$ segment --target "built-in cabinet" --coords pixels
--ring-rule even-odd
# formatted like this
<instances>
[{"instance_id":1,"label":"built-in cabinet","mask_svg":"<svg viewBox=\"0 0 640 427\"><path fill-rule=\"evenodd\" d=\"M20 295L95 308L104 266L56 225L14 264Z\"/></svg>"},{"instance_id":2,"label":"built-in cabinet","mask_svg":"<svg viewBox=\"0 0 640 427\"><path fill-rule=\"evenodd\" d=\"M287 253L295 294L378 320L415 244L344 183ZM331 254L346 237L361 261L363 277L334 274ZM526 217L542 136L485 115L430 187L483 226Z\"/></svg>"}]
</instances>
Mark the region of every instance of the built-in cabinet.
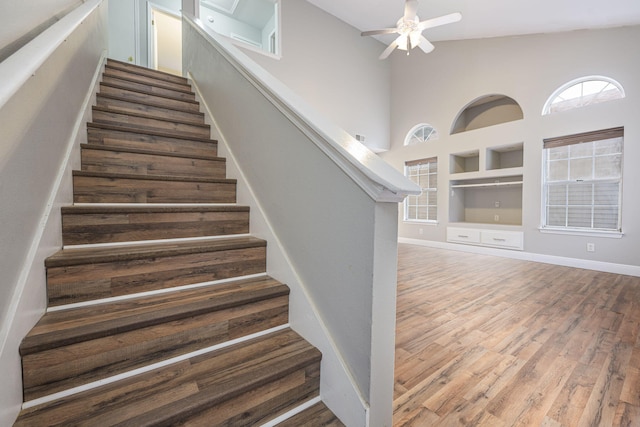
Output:
<instances>
[{"instance_id":1,"label":"built-in cabinet","mask_svg":"<svg viewBox=\"0 0 640 427\"><path fill-rule=\"evenodd\" d=\"M509 249L523 250L523 232L519 231L497 230L455 227L447 227L447 242L470 244Z\"/></svg>"},{"instance_id":2,"label":"built-in cabinet","mask_svg":"<svg viewBox=\"0 0 640 427\"><path fill-rule=\"evenodd\" d=\"M452 242L518 249L523 249L523 235L521 231L511 229L522 225L522 212L523 162L524 158L523 143L493 146L487 148L450 154L449 170L450 174L449 189L449 223L455 226L447 228L447 240Z\"/></svg>"}]
</instances>

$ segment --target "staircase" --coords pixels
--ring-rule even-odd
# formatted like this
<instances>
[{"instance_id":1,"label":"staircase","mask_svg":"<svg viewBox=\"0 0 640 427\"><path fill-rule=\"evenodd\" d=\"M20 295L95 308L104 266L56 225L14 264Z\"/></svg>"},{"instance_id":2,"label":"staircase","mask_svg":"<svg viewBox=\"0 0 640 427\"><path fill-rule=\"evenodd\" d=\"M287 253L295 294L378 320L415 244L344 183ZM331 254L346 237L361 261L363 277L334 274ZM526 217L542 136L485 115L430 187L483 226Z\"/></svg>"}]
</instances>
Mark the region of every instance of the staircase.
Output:
<instances>
[{"instance_id":1,"label":"staircase","mask_svg":"<svg viewBox=\"0 0 640 427\"><path fill-rule=\"evenodd\" d=\"M186 79L108 59L93 112L93 122L87 124L88 143L81 146L81 171L73 171L74 205L62 209L63 249L46 259L48 311L21 343L25 403L15 426L129 426L176 425L228 426L261 425L285 414L295 414L280 423L284 426L338 426L343 425L319 399L320 352L288 327L288 287L266 275L266 242L249 235L249 208L236 205L236 181L226 178L225 159L217 157L217 147Z\"/></svg>"}]
</instances>

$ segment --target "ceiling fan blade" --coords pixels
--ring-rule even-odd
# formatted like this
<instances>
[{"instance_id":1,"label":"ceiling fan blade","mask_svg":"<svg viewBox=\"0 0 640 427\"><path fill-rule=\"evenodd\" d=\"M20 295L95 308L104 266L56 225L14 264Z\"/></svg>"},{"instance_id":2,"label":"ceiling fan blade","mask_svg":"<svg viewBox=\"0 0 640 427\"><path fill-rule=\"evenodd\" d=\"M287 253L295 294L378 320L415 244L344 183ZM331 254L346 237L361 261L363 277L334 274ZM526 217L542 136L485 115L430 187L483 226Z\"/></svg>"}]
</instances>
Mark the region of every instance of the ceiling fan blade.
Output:
<instances>
[{"instance_id":1,"label":"ceiling fan blade","mask_svg":"<svg viewBox=\"0 0 640 427\"><path fill-rule=\"evenodd\" d=\"M403 19L406 21L411 21L415 20L417 13L418 4L418 0L406 0L405 6L404 15Z\"/></svg>"},{"instance_id":2,"label":"ceiling fan blade","mask_svg":"<svg viewBox=\"0 0 640 427\"><path fill-rule=\"evenodd\" d=\"M380 60L386 59L398 45L397 40L394 40L382 53L379 57Z\"/></svg>"},{"instance_id":3,"label":"ceiling fan blade","mask_svg":"<svg viewBox=\"0 0 640 427\"><path fill-rule=\"evenodd\" d=\"M430 42L423 36L420 36L420 41L418 45L419 48L426 53L428 53L434 50L435 49L434 45Z\"/></svg>"},{"instance_id":4,"label":"ceiling fan blade","mask_svg":"<svg viewBox=\"0 0 640 427\"><path fill-rule=\"evenodd\" d=\"M443 25L460 21L462 19L462 15L458 12L457 12L435 18L423 21L418 24L418 28L421 32L426 29L435 27Z\"/></svg>"},{"instance_id":5,"label":"ceiling fan blade","mask_svg":"<svg viewBox=\"0 0 640 427\"><path fill-rule=\"evenodd\" d=\"M369 36L387 34L397 33L399 29L395 28L388 28L384 29L367 31L361 33L362 36Z\"/></svg>"}]
</instances>

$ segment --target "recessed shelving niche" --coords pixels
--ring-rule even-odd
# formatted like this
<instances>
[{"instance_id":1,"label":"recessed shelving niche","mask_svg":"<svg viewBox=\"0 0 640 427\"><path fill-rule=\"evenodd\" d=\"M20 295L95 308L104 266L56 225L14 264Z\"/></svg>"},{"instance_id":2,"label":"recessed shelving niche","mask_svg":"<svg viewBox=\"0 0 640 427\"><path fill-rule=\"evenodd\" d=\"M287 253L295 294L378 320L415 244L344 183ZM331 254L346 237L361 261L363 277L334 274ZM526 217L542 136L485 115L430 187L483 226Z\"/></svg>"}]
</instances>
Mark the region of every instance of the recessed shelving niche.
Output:
<instances>
[{"instance_id":1,"label":"recessed shelving niche","mask_svg":"<svg viewBox=\"0 0 640 427\"><path fill-rule=\"evenodd\" d=\"M508 96L497 94L493 94L480 97L465 106L459 113L453 123L450 134L455 134L508 122L523 119L523 112L518 102Z\"/></svg>"},{"instance_id":2,"label":"recessed shelving niche","mask_svg":"<svg viewBox=\"0 0 640 427\"><path fill-rule=\"evenodd\" d=\"M522 167L524 158L523 153L523 143L519 143L504 146L487 148L486 151L486 170L493 170L513 168L518 167Z\"/></svg>"},{"instance_id":3,"label":"recessed shelving niche","mask_svg":"<svg viewBox=\"0 0 640 427\"><path fill-rule=\"evenodd\" d=\"M450 180L450 200L449 219L451 223L493 224L502 225L522 225L522 175L470 179Z\"/></svg>"},{"instance_id":4,"label":"recessed shelving niche","mask_svg":"<svg viewBox=\"0 0 640 427\"><path fill-rule=\"evenodd\" d=\"M480 162L479 159L479 150L472 150L472 151L457 153L450 155L450 174L471 172L475 172L479 171Z\"/></svg>"}]
</instances>

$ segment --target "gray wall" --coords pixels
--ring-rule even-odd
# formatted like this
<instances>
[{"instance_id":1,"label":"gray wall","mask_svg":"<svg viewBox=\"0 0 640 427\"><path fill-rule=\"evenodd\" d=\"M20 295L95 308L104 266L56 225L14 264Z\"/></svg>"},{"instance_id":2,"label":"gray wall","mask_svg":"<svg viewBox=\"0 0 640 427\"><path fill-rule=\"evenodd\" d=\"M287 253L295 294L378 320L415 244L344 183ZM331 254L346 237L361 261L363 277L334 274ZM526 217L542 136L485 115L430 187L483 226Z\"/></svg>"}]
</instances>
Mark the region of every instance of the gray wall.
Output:
<instances>
[{"instance_id":1,"label":"gray wall","mask_svg":"<svg viewBox=\"0 0 640 427\"><path fill-rule=\"evenodd\" d=\"M525 234L524 250L531 253L640 266L640 196L635 184L640 181L640 169L636 164L640 159L640 123L637 118L640 107L640 52L635 44L640 38L640 26L542 35L437 43L432 54L392 55L391 150L382 157L401 171L405 160L439 156L439 222L437 226L400 222L400 237L444 242L448 215L449 153L478 148L524 142L523 230ZM547 234L540 233L542 144L544 138L607 128L625 126L622 228L625 236L621 239ZM621 83L626 92L626 99L543 117L541 113L545 101L560 86L574 79L591 75L609 76ZM525 119L449 136L453 120L464 106L480 96L498 93L514 98L523 109ZM438 140L408 147L403 146L405 135L414 125L424 121L435 126L441 136ZM596 253L586 253L586 242L596 243Z\"/></svg>"},{"instance_id":2,"label":"gray wall","mask_svg":"<svg viewBox=\"0 0 640 427\"><path fill-rule=\"evenodd\" d=\"M72 177L67 155L75 147L75 156L70 157L79 163L79 142L86 139L86 131L75 133L75 129L89 119L86 103L107 45L106 25L108 16L104 2L62 43L6 104L0 107L0 127L2 134L0 149L0 267L2 278L0 285L0 362L2 376L0 391L0 425L12 425L22 402L21 363L18 347L22 339L44 312L46 289L44 259L61 248L61 228L60 205L72 203Z\"/></svg>"},{"instance_id":3,"label":"gray wall","mask_svg":"<svg viewBox=\"0 0 640 427\"><path fill-rule=\"evenodd\" d=\"M359 31L307 2L299 0L281 0L281 58L277 59L247 50L248 55L301 96L315 108L353 136L357 134L365 136L364 144L373 149L389 149L389 116L390 86L389 62L377 60L385 46L370 38L362 38Z\"/></svg>"},{"instance_id":4,"label":"gray wall","mask_svg":"<svg viewBox=\"0 0 640 427\"><path fill-rule=\"evenodd\" d=\"M54 23L71 10L82 3L80 0L57 0L39 1L36 6L33 1L15 1L3 0L0 4L0 61L18 49Z\"/></svg>"}]
</instances>

